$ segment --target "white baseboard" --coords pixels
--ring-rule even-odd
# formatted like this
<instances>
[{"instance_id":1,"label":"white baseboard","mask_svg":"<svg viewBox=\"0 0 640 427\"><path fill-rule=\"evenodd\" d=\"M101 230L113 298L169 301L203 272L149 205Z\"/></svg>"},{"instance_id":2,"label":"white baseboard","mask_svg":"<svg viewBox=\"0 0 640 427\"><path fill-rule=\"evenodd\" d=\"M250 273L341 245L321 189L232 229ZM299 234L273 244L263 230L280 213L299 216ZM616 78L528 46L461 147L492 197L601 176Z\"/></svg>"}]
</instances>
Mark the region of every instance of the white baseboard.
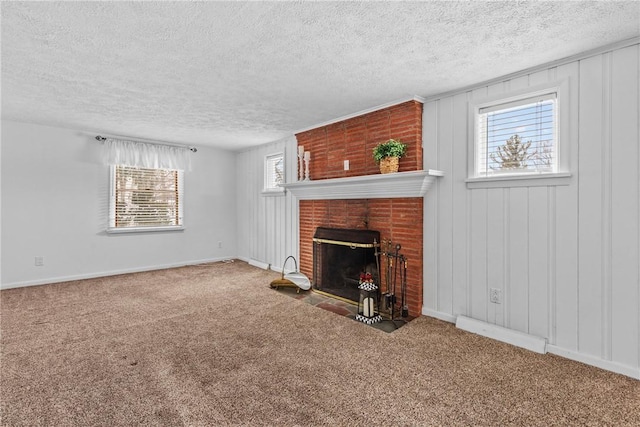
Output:
<instances>
[{"instance_id":1,"label":"white baseboard","mask_svg":"<svg viewBox=\"0 0 640 427\"><path fill-rule=\"evenodd\" d=\"M422 314L426 316L432 317L437 319L451 323L456 323L456 316L446 313L441 312L423 307L422 310Z\"/></svg>"},{"instance_id":2,"label":"white baseboard","mask_svg":"<svg viewBox=\"0 0 640 427\"><path fill-rule=\"evenodd\" d=\"M270 264L266 263L253 259L249 259L248 264L265 270L269 270L270 268Z\"/></svg>"},{"instance_id":3,"label":"white baseboard","mask_svg":"<svg viewBox=\"0 0 640 427\"><path fill-rule=\"evenodd\" d=\"M500 341L523 348L527 349L534 352L542 354L546 354L546 339L506 328L463 316L458 316L456 320L456 327L464 330L470 332Z\"/></svg>"},{"instance_id":4,"label":"white baseboard","mask_svg":"<svg viewBox=\"0 0 640 427\"><path fill-rule=\"evenodd\" d=\"M463 316L455 316L448 313L444 313L423 307L422 312L423 315L456 324L456 326L467 331L531 350L540 353L549 353L575 361L640 380L640 368L624 365L577 352L546 343L545 339L526 334L495 325L490 324Z\"/></svg>"},{"instance_id":5,"label":"white baseboard","mask_svg":"<svg viewBox=\"0 0 640 427\"><path fill-rule=\"evenodd\" d=\"M116 275L158 270L181 267L189 265L195 265L221 261L236 258L234 257L222 257L199 260L187 261L179 263L166 264L109 271L83 274L68 276L63 276L26 281L9 283L0 285L0 289L8 289L49 284L72 281L89 279Z\"/></svg>"},{"instance_id":6,"label":"white baseboard","mask_svg":"<svg viewBox=\"0 0 640 427\"><path fill-rule=\"evenodd\" d=\"M553 345L547 345L547 352L553 354L592 366L640 380L640 368L629 366L587 355Z\"/></svg>"}]
</instances>

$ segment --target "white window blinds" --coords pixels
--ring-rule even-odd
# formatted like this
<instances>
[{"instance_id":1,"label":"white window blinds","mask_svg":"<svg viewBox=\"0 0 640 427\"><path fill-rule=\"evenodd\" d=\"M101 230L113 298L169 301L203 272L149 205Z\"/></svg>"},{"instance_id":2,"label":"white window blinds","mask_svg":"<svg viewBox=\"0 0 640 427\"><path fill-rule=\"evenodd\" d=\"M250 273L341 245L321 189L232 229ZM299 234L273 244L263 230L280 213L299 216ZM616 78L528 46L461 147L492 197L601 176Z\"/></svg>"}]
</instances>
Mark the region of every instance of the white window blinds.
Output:
<instances>
[{"instance_id":1,"label":"white window blinds","mask_svg":"<svg viewBox=\"0 0 640 427\"><path fill-rule=\"evenodd\" d=\"M285 183L284 172L284 155L280 153L265 157L265 173L264 190L281 190L280 184Z\"/></svg>"},{"instance_id":2,"label":"white window blinds","mask_svg":"<svg viewBox=\"0 0 640 427\"><path fill-rule=\"evenodd\" d=\"M557 98L555 92L540 96L525 98L506 103L499 103L479 109L476 119L477 124L476 147L476 177L482 177L498 174L552 173L557 171Z\"/></svg>"},{"instance_id":3,"label":"white window blinds","mask_svg":"<svg viewBox=\"0 0 640 427\"><path fill-rule=\"evenodd\" d=\"M110 214L110 228L118 229L139 228L182 227L183 186L182 172L177 170L139 168L124 166L113 166L112 196Z\"/></svg>"}]
</instances>

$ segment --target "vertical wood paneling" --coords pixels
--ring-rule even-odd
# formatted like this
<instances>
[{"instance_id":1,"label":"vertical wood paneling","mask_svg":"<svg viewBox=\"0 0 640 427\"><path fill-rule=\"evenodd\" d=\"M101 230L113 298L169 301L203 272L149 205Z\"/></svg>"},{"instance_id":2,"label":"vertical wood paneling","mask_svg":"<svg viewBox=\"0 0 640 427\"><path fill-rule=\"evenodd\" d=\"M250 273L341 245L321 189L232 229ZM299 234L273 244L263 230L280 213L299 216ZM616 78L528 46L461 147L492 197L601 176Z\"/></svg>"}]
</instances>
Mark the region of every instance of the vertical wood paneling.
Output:
<instances>
[{"instance_id":1,"label":"vertical wood paneling","mask_svg":"<svg viewBox=\"0 0 640 427\"><path fill-rule=\"evenodd\" d=\"M639 304L640 283L639 270L640 259L638 235L640 231L639 204L640 179L638 159L639 153L638 143L639 139L639 86L640 76L638 70L638 45L614 52L612 57L611 94L611 163L613 167L611 171L611 295L611 359L630 365L637 364L640 357L638 351L638 337L640 333Z\"/></svg>"},{"instance_id":2,"label":"vertical wood paneling","mask_svg":"<svg viewBox=\"0 0 640 427\"><path fill-rule=\"evenodd\" d=\"M238 219L238 236L242 240L238 246L238 256L247 259L252 259L269 264L275 269L280 269L287 255L297 255L297 210L290 194L282 196L265 196L261 194L263 189L264 163L265 156L279 152L285 152L285 180L297 180L297 169L295 151L296 139L292 137L287 139L258 147L237 154L237 187L239 192L237 205Z\"/></svg>"},{"instance_id":3,"label":"vertical wood paneling","mask_svg":"<svg viewBox=\"0 0 640 427\"><path fill-rule=\"evenodd\" d=\"M509 246L508 259L509 265L508 269L509 273L506 298L509 322L507 326L512 329L525 333L529 333L529 249L528 245L529 227L529 188L524 187L520 188L510 188L509 193L509 234L508 238Z\"/></svg>"},{"instance_id":4,"label":"vertical wood paneling","mask_svg":"<svg viewBox=\"0 0 640 427\"><path fill-rule=\"evenodd\" d=\"M515 91L519 90L524 89L530 86L529 77L529 75L525 75L513 79L509 81L508 82L508 90L511 91Z\"/></svg>"},{"instance_id":5,"label":"vertical wood paneling","mask_svg":"<svg viewBox=\"0 0 640 427\"><path fill-rule=\"evenodd\" d=\"M257 206L250 211L251 219L250 229L251 249L251 258L260 259L260 247L262 243L261 236L257 233L260 233L259 220L258 212L262 211L264 202L262 198L259 199L252 195L259 193L257 172L256 169L258 166L259 151L256 149L255 156L249 156L249 163L252 170L252 173L250 185L250 189L252 196L252 200Z\"/></svg>"},{"instance_id":6,"label":"vertical wood paneling","mask_svg":"<svg viewBox=\"0 0 640 427\"><path fill-rule=\"evenodd\" d=\"M466 218L467 231L466 236L467 281L464 286L467 294L467 314L472 317L487 321L487 309L488 293L486 275L486 265L487 261L486 250L486 190L468 191L465 184L463 191L465 192L467 209ZM488 94L488 87L481 87L472 91L469 95L470 100L485 98ZM472 150L468 141L473 138L473 127L467 132L466 150ZM464 159L467 166L466 173L468 174L469 161ZM468 157L472 151L468 151Z\"/></svg>"},{"instance_id":7,"label":"vertical wood paneling","mask_svg":"<svg viewBox=\"0 0 640 427\"><path fill-rule=\"evenodd\" d=\"M547 316L546 323L547 329L545 337L551 342L555 342L556 318L556 245L555 237L557 233L556 220L556 187L547 187L547 218L548 222L547 231L547 303Z\"/></svg>"},{"instance_id":8,"label":"vertical wood paneling","mask_svg":"<svg viewBox=\"0 0 640 427\"><path fill-rule=\"evenodd\" d=\"M471 214L470 233L470 266L469 264L471 287L471 317L488 322L488 297L487 266L488 262L487 251L487 189L478 189L471 192L471 205L470 210Z\"/></svg>"},{"instance_id":9,"label":"vertical wood paneling","mask_svg":"<svg viewBox=\"0 0 640 427\"><path fill-rule=\"evenodd\" d=\"M438 257L438 300L437 311L452 312L452 234L453 226L451 213L453 209L452 202L452 186L453 180L450 175L445 175L438 183L438 194L437 207L438 211L437 234L437 240L436 245L438 253L443 255ZM438 140L442 142L439 146L438 155L438 170L451 170L453 162L452 152L453 140L453 98L448 98L441 101L439 106L443 114L439 116L438 135Z\"/></svg>"},{"instance_id":10,"label":"vertical wood paneling","mask_svg":"<svg viewBox=\"0 0 640 427\"><path fill-rule=\"evenodd\" d=\"M603 92L602 71L602 55L580 61L580 105L579 109L580 119L579 152L579 215L578 219L579 231L579 285L579 328L578 335L579 351L597 357L602 355L602 337L601 333L603 324L602 307L602 261L603 257L602 248L603 244L602 233L603 224L602 217L603 183L602 158L602 125L604 113L602 109Z\"/></svg>"},{"instance_id":11,"label":"vertical wood paneling","mask_svg":"<svg viewBox=\"0 0 640 427\"><path fill-rule=\"evenodd\" d=\"M246 181L241 179L237 175L235 180L236 200L236 212L238 212L238 207L244 205L245 201L243 200L244 190L244 184ZM236 224L236 231L237 241L236 245L238 253L242 253L246 251L246 239L244 235L242 227ZM242 153L238 153L235 158L235 170L238 171L238 165L243 161Z\"/></svg>"},{"instance_id":12,"label":"vertical wood paneling","mask_svg":"<svg viewBox=\"0 0 640 427\"><path fill-rule=\"evenodd\" d=\"M612 191L611 184L611 133L612 111L611 104L612 70L612 53L602 54L603 59L602 80L603 97L602 102L602 110L603 114L602 121L601 149L602 157L601 161L602 175L602 203L601 207L602 223L602 279L601 286L603 298L602 305L603 324L601 328L602 342L602 357L610 361L611 339L611 317L612 313L611 304L611 218L612 214L611 195Z\"/></svg>"},{"instance_id":13,"label":"vertical wood paneling","mask_svg":"<svg viewBox=\"0 0 640 427\"><path fill-rule=\"evenodd\" d=\"M571 185L556 187L556 223L555 236L556 252L555 307L552 308L555 314L554 339L551 343L573 351L577 350L578 345L578 196L577 176L579 164L578 160L579 104L578 90L579 62L574 62L560 67L555 71L558 79L568 78L568 88L569 99L561 105L560 117L567 125L560 129L559 135L560 141L567 141L570 146L568 164L574 174Z\"/></svg>"},{"instance_id":14,"label":"vertical wood paneling","mask_svg":"<svg viewBox=\"0 0 640 427\"><path fill-rule=\"evenodd\" d=\"M550 70L543 70L530 74L529 77L529 85L532 86L538 85L546 83L550 80Z\"/></svg>"},{"instance_id":15,"label":"vertical wood paneling","mask_svg":"<svg viewBox=\"0 0 640 427\"><path fill-rule=\"evenodd\" d=\"M548 206L547 187L530 187L529 192L528 232L529 288L529 328L528 333L540 337L547 337L548 327L548 265Z\"/></svg>"},{"instance_id":16,"label":"vertical wood paneling","mask_svg":"<svg viewBox=\"0 0 640 427\"><path fill-rule=\"evenodd\" d=\"M438 282L438 253L436 244L437 240L437 229L439 182L424 196L424 240L423 263L424 267L423 304L428 309L437 310L438 290L440 286ZM438 116L438 101L425 105L423 109L423 159L424 169L438 169L438 131L439 125Z\"/></svg>"},{"instance_id":17,"label":"vertical wood paneling","mask_svg":"<svg viewBox=\"0 0 640 427\"><path fill-rule=\"evenodd\" d=\"M257 209L252 212L253 223L252 224L252 235L251 235L254 246L252 254L252 258L262 261L265 261L262 249L264 245L264 231L261 225L264 214L264 197L257 197ZM252 162L252 169L254 172L254 177L252 183L252 194L258 195L261 190L260 179L259 175L257 171L262 171L262 148L256 151L257 155L251 158Z\"/></svg>"},{"instance_id":18,"label":"vertical wood paneling","mask_svg":"<svg viewBox=\"0 0 640 427\"><path fill-rule=\"evenodd\" d=\"M501 290L503 295L503 303L499 304L493 303L488 303L488 321L504 327L504 317L503 313L504 301L504 274L505 268L504 261L504 257L506 249L504 246L504 224L507 219L504 214L504 192L502 188L493 188L487 190L487 210L486 214L487 222L487 274L488 288L493 288Z\"/></svg>"},{"instance_id":19,"label":"vertical wood paneling","mask_svg":"<svg viewBox=\"0 0 640 427\"><path fill-rule=\"evenodd\" d=\"M266 206L264 218L265 223L264 225L265 229L264 246L264 255L263 259L266 259L268 263L272 263L278 251L278 246L274 239L278 233L277 226L278 222L276 216L274 215L277 201L275 197L265 197L264 199ZM271 245L271 251L269 250Z\"/></svg>"},{"instance_id":20,"label":"vertical wood paneling","mask_svg":"<svg viewBox=\"0 0 640 427\"><path fill-rule=\"evenodd\" d=\"M526 75L450 97L445 97L424 104L425 117L437 120L439 131L428 133L429 119L425 119L425 166L441 168L451 181L441 180L437 187L435 218L429 218L433 206L425 207L425 229L439 237L435 243L425 236L425 266L433 265L439 273L426 277L425 292L438 297L437 310L453 316L460 314L546 338L550 344L569 353L611 362L637 371L640 366L640 215L639 48L638 44ZM564 81L563 97L559 104L559 140L563 148L563 167L573 175L564 185L469 189L465 183L469 156L473 155L469 142L468 101L550 82ZM502 306L489 303L489 287L503 289ZM437 155L437 162L427 157Z\"/></svg>"},{"instance_id":21,"label":"vertical wood paneling","mask_svg":"<svg viewBox=\"0 0 640 427\"><path fill-rule=\"evenodd\" d=\"M467 293L466 288L468 263L467 254L467 236L468 232L467 223L467 195L465 179L467 178L467 168L465 163L458 160L466 158L467 148L465 144L460 142L466 141L468 131L467 122L468 95L464 93L454 97L453 108L453 137L451 142L452 158L451 171L448 175L452 182L452 210L450 214L452 222L452 246L451 251L452 263L452 315L467 313Z\"/></svg>"}]
</instances>

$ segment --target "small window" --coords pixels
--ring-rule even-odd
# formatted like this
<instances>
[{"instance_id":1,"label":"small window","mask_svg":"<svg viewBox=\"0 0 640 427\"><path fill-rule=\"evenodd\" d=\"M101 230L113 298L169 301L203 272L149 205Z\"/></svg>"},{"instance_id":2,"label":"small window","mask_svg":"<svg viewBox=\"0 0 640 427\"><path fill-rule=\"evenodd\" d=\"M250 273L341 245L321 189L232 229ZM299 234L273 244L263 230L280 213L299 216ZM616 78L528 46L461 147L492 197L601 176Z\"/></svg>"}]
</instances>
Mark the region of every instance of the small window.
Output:
<instances>
[{"instance_id":1,"label":"small window","mask_svg":"<svg viewBox=\"0 0 640 427\"><path fill-rule=\"evenodd\" d=\"M176 170L139 168L124 166L113 166L112 172L110 214L109 231L146 231L176 229L181 229L183 224L182 218L183 202L183 172Z\"/></svg>"},{"instance_id":2,"label":"small window","mask_svg":"<svg viewBox=\"0 0 640 427\"><path fill-rule=\"evenodd\" d=\"M266 156L265 161L264 188L265 192L274 191L282 192L284 189L278 185L285 183L284 168L284 155L281 153Z\"/></svg>"},{"instance_id":3,"label":"small window","mask_svg":"<svg viewBox=\"0 0 640 427\"><path fill-rule=\"evenodd\" d=\"M475 115L475 157L474 178L480 178L503 175L551 174L558 172L557 107L557 95L555 91L534 96L527 96L507 102L497 102L477 108Z\"/></svg>"}]
</instances>

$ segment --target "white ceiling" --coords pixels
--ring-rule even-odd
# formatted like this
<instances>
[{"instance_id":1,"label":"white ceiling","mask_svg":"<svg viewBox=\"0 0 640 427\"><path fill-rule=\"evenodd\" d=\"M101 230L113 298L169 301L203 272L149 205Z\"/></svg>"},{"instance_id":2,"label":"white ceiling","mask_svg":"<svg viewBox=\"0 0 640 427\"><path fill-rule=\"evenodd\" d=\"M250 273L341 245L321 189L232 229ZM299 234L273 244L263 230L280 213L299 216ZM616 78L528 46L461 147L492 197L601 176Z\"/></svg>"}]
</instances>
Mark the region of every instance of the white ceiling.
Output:
<instances>
[{"instance_id":1,"label":"white ceiling","mask_svg":"<svg viewBox=\"0 0 640 427\"><path fill-rule=\"evenodd\" d=\"M427 2L2 2L2 118L84 130L109 135L221 147L235 150L280 139L298 130L387 103L416 95L426 97L463 87L640 35L640 2L626 2L513 2Z\"/></svg>"}]
</instances>

